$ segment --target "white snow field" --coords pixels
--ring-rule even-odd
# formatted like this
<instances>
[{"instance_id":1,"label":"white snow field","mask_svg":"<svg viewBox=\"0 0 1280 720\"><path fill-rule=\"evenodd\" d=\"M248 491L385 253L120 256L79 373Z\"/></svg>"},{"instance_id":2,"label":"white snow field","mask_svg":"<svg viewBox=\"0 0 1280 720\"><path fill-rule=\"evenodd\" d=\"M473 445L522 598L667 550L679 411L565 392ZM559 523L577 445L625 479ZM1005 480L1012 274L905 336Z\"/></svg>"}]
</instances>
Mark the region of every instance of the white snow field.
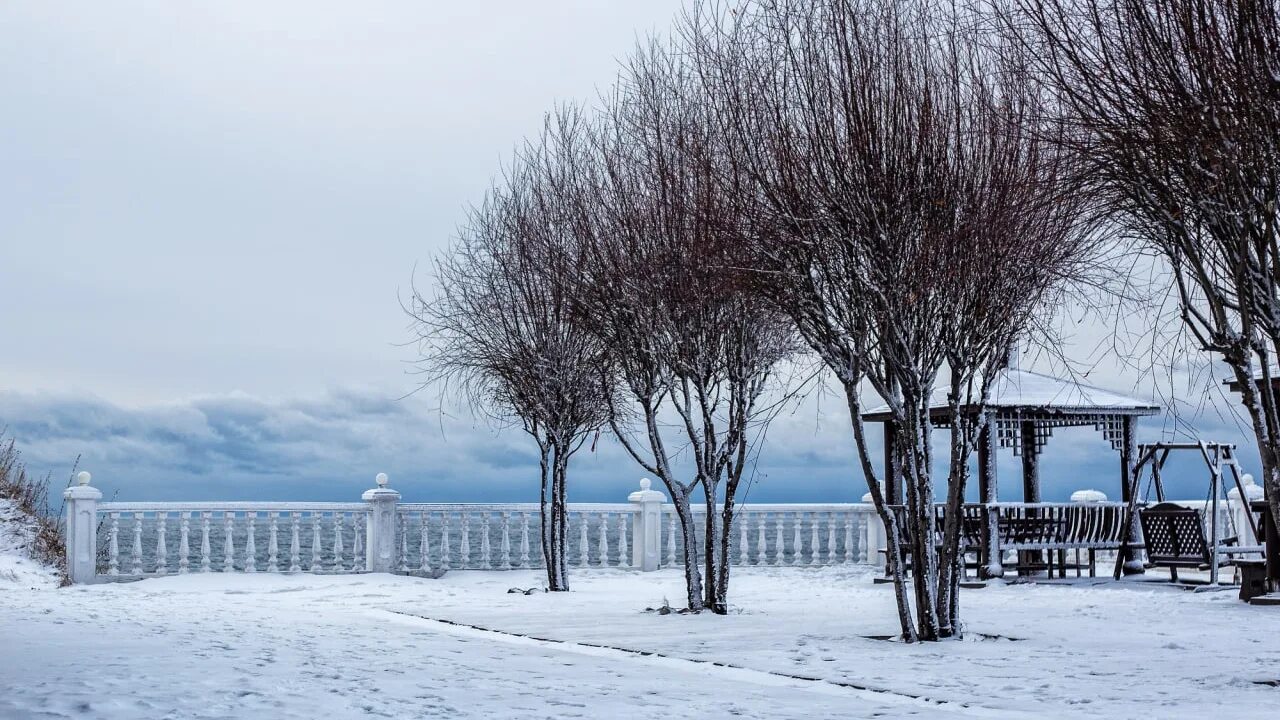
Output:
<instances>
[{"instance_id":1,"label":"white snow field","mask_svg":"<svg viewBox=\"0 0 1280 720\"><path fill-rule=\"evenodd\" d=\"M679 572L577 571L570 594L507 594L508 587L538 585L537 571L454 572L435 580L382 575L199 574L58 589L15 583L0 584L0 717L7 718L491 718L777 718L962 717L1280 718L1280 611L1240 603L1233 592L1196 593L1148 584L992 586L962 594L971 640L911 646L867 637L893 633L896 624L890 588L873 584L866 568L736 568L731 593L737 610L727 618L644 612L682 595Z\"/></svg>"}]
</instances>

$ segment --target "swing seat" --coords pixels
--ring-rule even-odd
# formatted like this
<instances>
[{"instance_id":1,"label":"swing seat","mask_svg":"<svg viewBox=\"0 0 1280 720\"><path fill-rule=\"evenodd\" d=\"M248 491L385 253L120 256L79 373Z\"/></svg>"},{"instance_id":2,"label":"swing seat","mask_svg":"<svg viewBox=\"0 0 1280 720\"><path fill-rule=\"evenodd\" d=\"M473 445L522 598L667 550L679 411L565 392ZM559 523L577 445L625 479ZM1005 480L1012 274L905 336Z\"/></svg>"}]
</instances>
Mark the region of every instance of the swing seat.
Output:
<instances>
[{"instance_id":1,"label":"swing seat","mask_svg":"<svg viewBox=\"0 0 1280 720\"><path fill-rule=\"evenodd\" d=\"M1173 569L1182 568L1209 569L1212 559L1199 511L1173 503L1164 502L1138 511L1145 542L1149 566L1167 567ZM1220 561L1219 567L1236 564L1235 555L1258 552L1259 548L1238 546L1238 537L1220 538L1216 553L1226 557Z\"/></svg>"}]
</instances>

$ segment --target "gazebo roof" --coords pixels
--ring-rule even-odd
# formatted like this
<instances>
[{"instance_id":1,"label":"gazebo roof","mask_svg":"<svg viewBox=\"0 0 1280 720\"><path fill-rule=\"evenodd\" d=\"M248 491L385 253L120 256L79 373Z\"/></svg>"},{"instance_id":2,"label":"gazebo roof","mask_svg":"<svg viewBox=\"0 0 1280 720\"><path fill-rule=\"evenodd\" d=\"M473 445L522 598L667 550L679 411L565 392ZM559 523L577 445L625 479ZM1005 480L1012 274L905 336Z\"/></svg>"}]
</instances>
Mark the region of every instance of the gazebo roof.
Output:
<instances>
[{"instance_id":1,"label":"gazebo roof","mask_svg":"<svg viewBox=\"0 0 1280 720\"><path fill-rule=\"evenodd\" d=\"M1112 415L1156 415L1162 409L1148 400L1128 396L1068 379L1058 378L1035 372L1017 369L1004 369L993 381L987 408L991 411L1017 411L1023 414L1059 415L1063 414ZM891 419L888 405L883 405L863 413L864 420L876 422ZM931 415L941 415L947 413L946 390L936 393L931 407Z\"/></svg>"}]
</instances>

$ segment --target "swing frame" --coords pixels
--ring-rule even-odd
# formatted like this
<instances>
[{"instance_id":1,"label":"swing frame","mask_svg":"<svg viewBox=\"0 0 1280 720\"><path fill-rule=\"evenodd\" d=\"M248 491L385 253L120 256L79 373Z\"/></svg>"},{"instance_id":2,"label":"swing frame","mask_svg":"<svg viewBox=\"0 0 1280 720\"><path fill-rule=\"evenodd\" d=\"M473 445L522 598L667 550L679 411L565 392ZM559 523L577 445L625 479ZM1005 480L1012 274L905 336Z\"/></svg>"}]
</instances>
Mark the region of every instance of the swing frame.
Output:
<instances>
[{"instance_id":1,"label":"swing frame","mask_svg":"<svg viewBox=\"0 0 1280 720\"><path fill-rule=\"evenodd\" d=\"M1171 453L1176 450L1198 450L1210 473L1209 498L1206 509L1210 514L1209 561L1210 585L1219 585L1220 556L1223 552L1221 534L1218 521L1221 498L1223 494L1223 471L1227 467L1242 500L1247 497L1235 452L1236 444L1200 440L1196 442L1159 442L1140 445L1138 459L1129 478L1129 498L1124 521L1127 527L1134 528L1138 510L1138 497L1143 469L1149 465L1158 503L1166 502L1161 472ZM1145 548L1142 543L1133 543L1134 532L1126 533L1117 556L1114 578L1119 580L1125 556L1133 551ZM1257 521L1250 510L1245 515L1254 538L1258 537ZM1176 570L1170 576L1177 581Z\"/></svg>"}]
</instances>

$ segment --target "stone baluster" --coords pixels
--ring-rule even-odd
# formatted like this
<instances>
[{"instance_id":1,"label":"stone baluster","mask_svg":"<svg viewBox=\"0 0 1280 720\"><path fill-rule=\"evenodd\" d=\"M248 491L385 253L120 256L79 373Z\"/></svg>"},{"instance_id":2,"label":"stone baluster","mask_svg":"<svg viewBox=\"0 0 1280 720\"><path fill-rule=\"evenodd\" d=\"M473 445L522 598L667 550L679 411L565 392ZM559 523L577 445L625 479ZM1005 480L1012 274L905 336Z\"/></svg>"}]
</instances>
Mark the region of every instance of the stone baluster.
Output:
<instances>
[{"instance_id":1,"label":"stone baluster","mask_svg":"<svg viewBox=\"0 0 1280 720\"><path fill-rule=\"evenodd\" d=\"M400 571L406 573L410 571L409 558L409 547L408 542L409 532L408 521L398 523L398 528L401 538L401 556Z\"/></svg>"},{"instance_id":2,"label":"stone baluster","mask_svg":"<svg viewBox=\"0 0 1280 720\"><path fill-rule=\"evenodd\" d=\"M119 546L118 542L119 530L119 512L111 512L110 519L108 558L109 566L108 571L108 575L113 576L119 576Z\"/></svg>"},{"instance_id":3,"label":"stone baluster","mask_svg":"<svg viewBox=\"0 0 1280 720\"><path fill-rule=\"evenodd\" d=\"M784 533L785 513L777 512L775 519L775 548L773 565L780 566L785 563L785 538Z\"/></svg>"},{"instance_id":4,"label":"stone baluster","mask_svg":"<svg viewBox=\"0 0 1280 720\"><path fill-rule=\"evenodd\" d=\"M809 565L817 565L821 563L820 539L819 533L821 516L816 512L809 513L811 530L810 539L810 544Z\"/></svg>"},{"instance_id":5,"label":"stone baluster","mask_svg":"<svg viewBox=\"0 0 1280 720\"><path fill-rule=\"evenodd\" d=\"M501 563L500 568L506 570L511 568L510 537L510 513L505 511L501 513Z\"/></svg>"},{"instance_id":6,"label":"stone baluster","mask_svg":"<svg viewBox=\"0 0 1280 720\"><path fill-rule=\"evenodd\" d=\"M441 542L441 569L447 571L450 567L449 521L450 513L446 510L442 515Z\"/></svg>"},{"instance_id":7,"label":"stone baluster","mask_svg":"<svg viewBox=\"0 0 1280 720\"><path fill-rule=\"evenodd\" d=\"M312 521L312 531L311 559L310 572L315 573L322 572L323 568L322 557L323 553L322 544L322 516L317 512L313 512L311 517Z\"/></svg>"},{"instance_id":8,"label":"stone baluster","mask_svg":"<svg viewBox=\"0 0 1280 720\"><path fill-rule=\"evenodd\" d=\"M133 513L133 529L132 562L132 575L143 575L142 552L142 513Z\"/></svg>"},{"instance_id":9,"label":"stone baluster","mask_svg":"<svg viewBox=\"0 0 1280 720\"><path fill-rule=\"evenodd\" d=\"M755 565L767 564L767 541L766 516L763 512L756 516L757 538L757 543L754 561Z\"/></svg>"},{"instance_id":10,"label":"stone baluster","mask_svg":"<svg viewBox=\"0 0 1280 720\"><path fill-rule=\"evenodd\" d=\"M334 572L340 572L344 569L343 564L344 543L343 532L343 512L339 511L334 513L333 518L333 542L332 546L333 560L331 568Z\"/></svg>"},{"instance_id":11,"label":"stone baluster","mask_svg":"<svg viewBox=\"0 0 1280 720\"><path fill-rule=\"evenodd\" d=\"M300 558L300 513L296 512L290 512L290 559L289 572L296 573L301 571Z\"/></svg>"},{"instance_id":12,"label":"stone baluster","mask_svg":"<svg viewBox=\"0 0 1280 720\"><path fill-rule=\"evenodd\" d=\"M366 563L365 537L369 527L367 523L365 514L357 513L352 517L352 564L351 568L354 573L365 569L372 565Z\"/></svg>"},{"instance_id":13,"label":"stone baluster","mask_svg":"<svg viewBox=\"0 0 1280 720\"><path fill-rule=\"evenodd\" d=\"M234 573L236 570L236 536L233 536L232 530L236 529L236 514L233 512L223 512L223 573Z\"/></svg>"},{"instance_id":14,"label":"stone baluster","mask_svg":"<svg viewBox=\"0 0 1280 720\"><path fill-rule=\"evenodd\" d=\"M479 517L481 526L481 557L480 568L486 570L492 569L490 534L491 524L490 519L491 515L488 511L480 513Z\"/></svg>"},{"instance_id":15,"label":"stone baluster","mask_svg":"<svg viewBox=\"0 0 1280 720\"><path fill-rule=\"evenodd\" d=\"M425 511L419 513L420 527L419 526L420 538L420 571L424 573L430 573L430 555L429 526L429 514Z\"/></svg>"},{"instance_id":16,"label":"stone baluster","mask_svg":"<svg viewBox=\"0 0 1280 720\"><path fill-rule=\"evenodd\" d=\"M740 521L740 534L738 553L739 563L745 566L749 563L749 540L748 525L750 514L743 514Z\"/></svg>"},{"instance_id":17,"label":"stone baluster","mask_svg":"<svg viewBox=\"0 0 1280 720\"><path fill-rule=\"evenodd\" d=\"M180 512L179 565L178 570L179 574L186 574L189 570L189 536L190 512Z\"/></svg>"},{"instance_id":18,"label":"stone baluster","mask_svg":"<svg viewBox=\"0 0 1280 720\"><path fill-rule=\"evenodd\" d=\"M200 568L201 572L211 572L211 566L210 525L211 512L206 511L201 513L201 561Z\"/></svg>"},{"instance_id":19,"label":"stone baluster","mask_svg":"<svg viewBox=\"0 0 1280 720\"><path fill-rule=\"evenodd\" d=\"M520 556L520 568L530 568L529 527L529 512L521 512L521 533Z\"/></svg>"},{"instance_id":20,"label":"stone baluster","mask_svg":"<svg viewBox=\"0 0 1280 720\"><path fill-rule=\"evenodd\" d=\"M156 512L156 545L155 556L156 564L155 573L162 576L167 574L167 512L163 511Z\"/></svg>"},{"instance_id":21,"label":"stone baluster","mask_svg":"<svg viewBox=\"0 0 1280 720\"><path fill-rule=\"evenodd\" d=\"M579 513L580 523L579 543L580 549L580 566L585 568L589 566L589 545L588 532L589 516L585 513Z\"/></svg>"},{"instance_id":22,"label":"stone baluster","mask_svg":"<svg viewBox=\"0 0 1280 720\"><path fill-rule=\"evenodd\" d=\"M844 551L843 562L851 565L854 561L854 534L853 525L856 517L850 512L844 513L844 527L845 531L844 538Z\"/></svg>"},{"instance_id":23,"label":"stone baluster","mask_svg":"<svg viewBox=\"0 0 1280 720\"><path fill-rule=\"evenodd\" d=\"M827 545L826 564L835 564L837 555L836 530L836 516L834 512L829 512L827 517L828 521L828 530Z\"/></svg>"},{"instance_id":24,"label":"stone baluster","mask_svg":"<svg viewBox=\"0 0 1280 720\"><path fill-rule=\"evenodd\" d=\"M246 512L246 530L245 557L244 572L249 573L256 572L256 541L255 534L257 512Z\"/></svg>"},{"instance_id":25,"label":"stone baluster","mask_svg":"<svg viewBox=\"0 0 1280 720\"><path fill-rule=\"evenodd\" d=\"M471 560L470 555L470 513L464 511L461 515L461 536L459 546L459 569L469 569Z\"/></svg>"},{"instance_id":26,"label":"stone baluster","mask_svg":"<svg viewBox=\"0 0 1280 720\"><path fill-rule=\"evenodd\" d=\"M627 568L630 566L629 559L629 550L627 536L627 531L628 519L626 514L620 514L618 517L618 533L617 538L619 550L618 551L618 567Z\"/></svg>"},{"instance_id":27,"label":"stone baluster","mask_svg":"<svg viewBox=\"0 0 1280 720\"><path fill-rule=\"evenodd\" d=\"M278 512L268 512L269 535L268 540L268 555L267 572L279 572L278 559Z\"/></svg>"},{"instance_id":28,"label":"stone baluster","mask_svg":"<svg viewBox=\"0 0 1280 720\"><path fill-rule=\"evenodd\" d=\"M599 567L607 567L609 563L608 521L609 514L601 512L599 517L600 519L600 524L598 536Z\"/></svg>"},{"instance_id":29,"label":"stone baluster","mask_svg":"<svg viewBox=\"0 0 1280 720\"><path fill-rule=\"evenodd\" d=\"M792 512L791 517L791 565L804 565L804 540L800 535L800 525L804 525L804 515L799 512Z\"/></svg>"},{"instance_id":30,"label":"stone baluster","mask_svg":"<svg viewBox=\"0 0 1280 720\"><path fill-rule=\"evenodd\" d=\"M679 521L673 508L672 512L666 516L665 520L667 524L668 533L667 542L667 567L673 567L676 563L676 535L675 528Z\"/></svg>"}]
</instances>

